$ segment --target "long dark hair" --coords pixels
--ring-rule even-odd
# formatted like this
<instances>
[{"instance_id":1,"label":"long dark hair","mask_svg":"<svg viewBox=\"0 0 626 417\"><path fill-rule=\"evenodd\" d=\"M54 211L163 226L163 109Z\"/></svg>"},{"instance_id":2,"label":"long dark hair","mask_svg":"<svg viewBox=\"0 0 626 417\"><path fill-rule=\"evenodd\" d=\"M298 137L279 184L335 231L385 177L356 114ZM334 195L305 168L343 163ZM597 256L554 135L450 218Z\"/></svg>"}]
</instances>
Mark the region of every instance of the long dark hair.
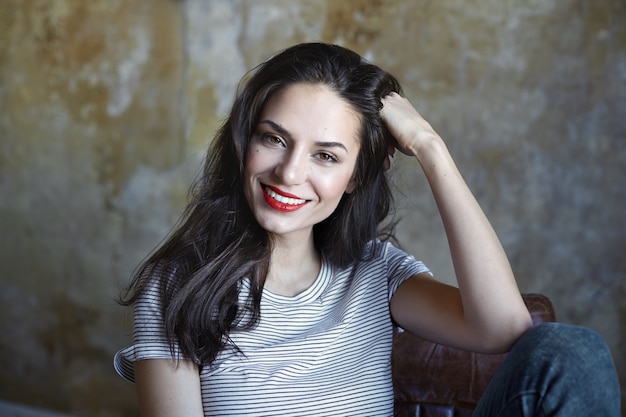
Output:
<instances>
[{"instance_id":1,"label":"long dark hair","mask_svg":"<svg viewBox=\"0 0 626 417\"><path fill-rule=\"evenodd\" d=\"M356 53L339 46L320 43L307 43L294 46L275 55L251 71L242 81L229 116L216 135L208 150L202 173L195 181L190 192L191 200L170 236L137 270L122 304L132 306L150 286L158 288L164 316L165 334L173 351L177 345L182 355L201 365L210 364L224 347L230 344L230 330L252 328L259 320L261 294L268 269L272 245L271 236L257 224L244 195L243 186L247 148L264 105L275 92L294 83L322 84L332 89L361 115L361 146L355 169L355 190L344 195L332 215L314 227L314 243L330 262L339 267L346 267L368 256L366 244L380 235L380 226L390 211L391 193L383 167L391 137L380 119L381 98L393 91L400 92L400 87L395 77L366 61ZM242 304L238 301L240 281L245 277L250 279L251 289L248 299Z\"/></svg>"}]
</instances>

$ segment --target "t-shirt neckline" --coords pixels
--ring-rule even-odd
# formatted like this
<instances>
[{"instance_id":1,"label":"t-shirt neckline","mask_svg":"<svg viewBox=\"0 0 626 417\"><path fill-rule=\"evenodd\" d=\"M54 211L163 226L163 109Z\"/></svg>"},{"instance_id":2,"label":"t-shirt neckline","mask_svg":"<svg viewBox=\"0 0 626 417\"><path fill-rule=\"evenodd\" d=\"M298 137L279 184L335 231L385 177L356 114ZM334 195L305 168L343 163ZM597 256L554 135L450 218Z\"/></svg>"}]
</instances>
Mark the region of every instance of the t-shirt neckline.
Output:
<instances>
[{"instance_id":1,"label":"t-shirt neckline","mask_svg":"<svg viewBox=\"0 0 626 417\"><path fill-rule=\"evenodd\" d=\"M267 289L263 288L262 300L274 304L291 305L298 304L300 305L310 303L317 301L327 288L332 278L332 266L322 253L321 260L321 265L320 270L316 278L309 288L294 296L288 296L275 293Z\"/></svg>"}]
</instances>

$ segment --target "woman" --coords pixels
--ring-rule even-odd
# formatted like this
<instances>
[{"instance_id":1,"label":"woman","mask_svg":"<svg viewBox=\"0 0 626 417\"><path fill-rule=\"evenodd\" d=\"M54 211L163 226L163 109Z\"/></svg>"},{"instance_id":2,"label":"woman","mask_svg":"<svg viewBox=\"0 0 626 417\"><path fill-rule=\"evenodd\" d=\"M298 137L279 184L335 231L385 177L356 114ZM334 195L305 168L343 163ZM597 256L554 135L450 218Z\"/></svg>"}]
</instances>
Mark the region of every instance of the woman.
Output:
<instances>
[{"instance_id":1,"label":"woman","mask_svg":"<svg viewBox=\"0 0 626 417\"><path fill-rule=\"evenodd\" d=\"M500 244L489 223L459 173L441 138L400 93L400 86L392 76L348 50L338 46L314 43L297 45L278 54L256 68L241 87L230 114L208 151L203 174L195 183L192 200L172 235L142 266L133 280L125 304L135 306L135 344L116 355L116 370L136 383L140 407L144 416L263 415L393 415L393 394L389 363L393 324L433 341L480 352L506 352L533 325ZM381 225L389 213L391 198L386 172L395 148L417 160L431 187L444 224L457 277L458 289L438 282L422 263L380 238L388 233Z\"/></svg>"}]
</instances>

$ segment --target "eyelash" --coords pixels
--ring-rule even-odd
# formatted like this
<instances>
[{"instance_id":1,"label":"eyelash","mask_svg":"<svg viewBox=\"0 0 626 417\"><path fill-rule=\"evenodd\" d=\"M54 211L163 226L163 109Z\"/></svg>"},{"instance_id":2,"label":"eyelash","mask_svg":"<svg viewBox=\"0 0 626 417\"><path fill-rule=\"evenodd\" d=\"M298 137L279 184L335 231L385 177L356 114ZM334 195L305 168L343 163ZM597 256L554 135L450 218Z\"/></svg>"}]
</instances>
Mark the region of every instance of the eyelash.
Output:
<instances>
[{"instance_id":1,"label":"eyelash","mask_svg":"<svg viewBox=\"0 0 626 417\"><path fill-rule=\"evenodd\" d=\"M274 145L284 145L284 140L279 136L275 134L271 133L262 133L260 136L261 140L270 143ZM321 151L316 154L316 158L323 162L336 163L340 161L334 154L327 152Z\"/></svg>"}]
</instances>

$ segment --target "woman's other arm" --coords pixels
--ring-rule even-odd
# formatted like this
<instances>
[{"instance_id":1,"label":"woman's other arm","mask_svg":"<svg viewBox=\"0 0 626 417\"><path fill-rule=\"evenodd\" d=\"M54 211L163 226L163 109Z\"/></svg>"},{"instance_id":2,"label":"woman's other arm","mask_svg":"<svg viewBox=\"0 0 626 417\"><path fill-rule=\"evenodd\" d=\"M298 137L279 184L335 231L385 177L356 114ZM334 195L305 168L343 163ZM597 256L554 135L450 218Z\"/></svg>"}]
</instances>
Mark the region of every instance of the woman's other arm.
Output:
<instances>
[{"instance_id":1,"label":"woman's other arm","mask_svg":"<svg viewBox=\"0 0 626 417\"><path fill-rule=\"evenodd\" d=\"M142 417L172 417L176 416L195 417L203 417L203 411L200 384L199 371L197 365L190 361L184 360L178 362L168 359L148 359L135 362L135 381L140 409Z\"/></svg>"}]
</instances>

